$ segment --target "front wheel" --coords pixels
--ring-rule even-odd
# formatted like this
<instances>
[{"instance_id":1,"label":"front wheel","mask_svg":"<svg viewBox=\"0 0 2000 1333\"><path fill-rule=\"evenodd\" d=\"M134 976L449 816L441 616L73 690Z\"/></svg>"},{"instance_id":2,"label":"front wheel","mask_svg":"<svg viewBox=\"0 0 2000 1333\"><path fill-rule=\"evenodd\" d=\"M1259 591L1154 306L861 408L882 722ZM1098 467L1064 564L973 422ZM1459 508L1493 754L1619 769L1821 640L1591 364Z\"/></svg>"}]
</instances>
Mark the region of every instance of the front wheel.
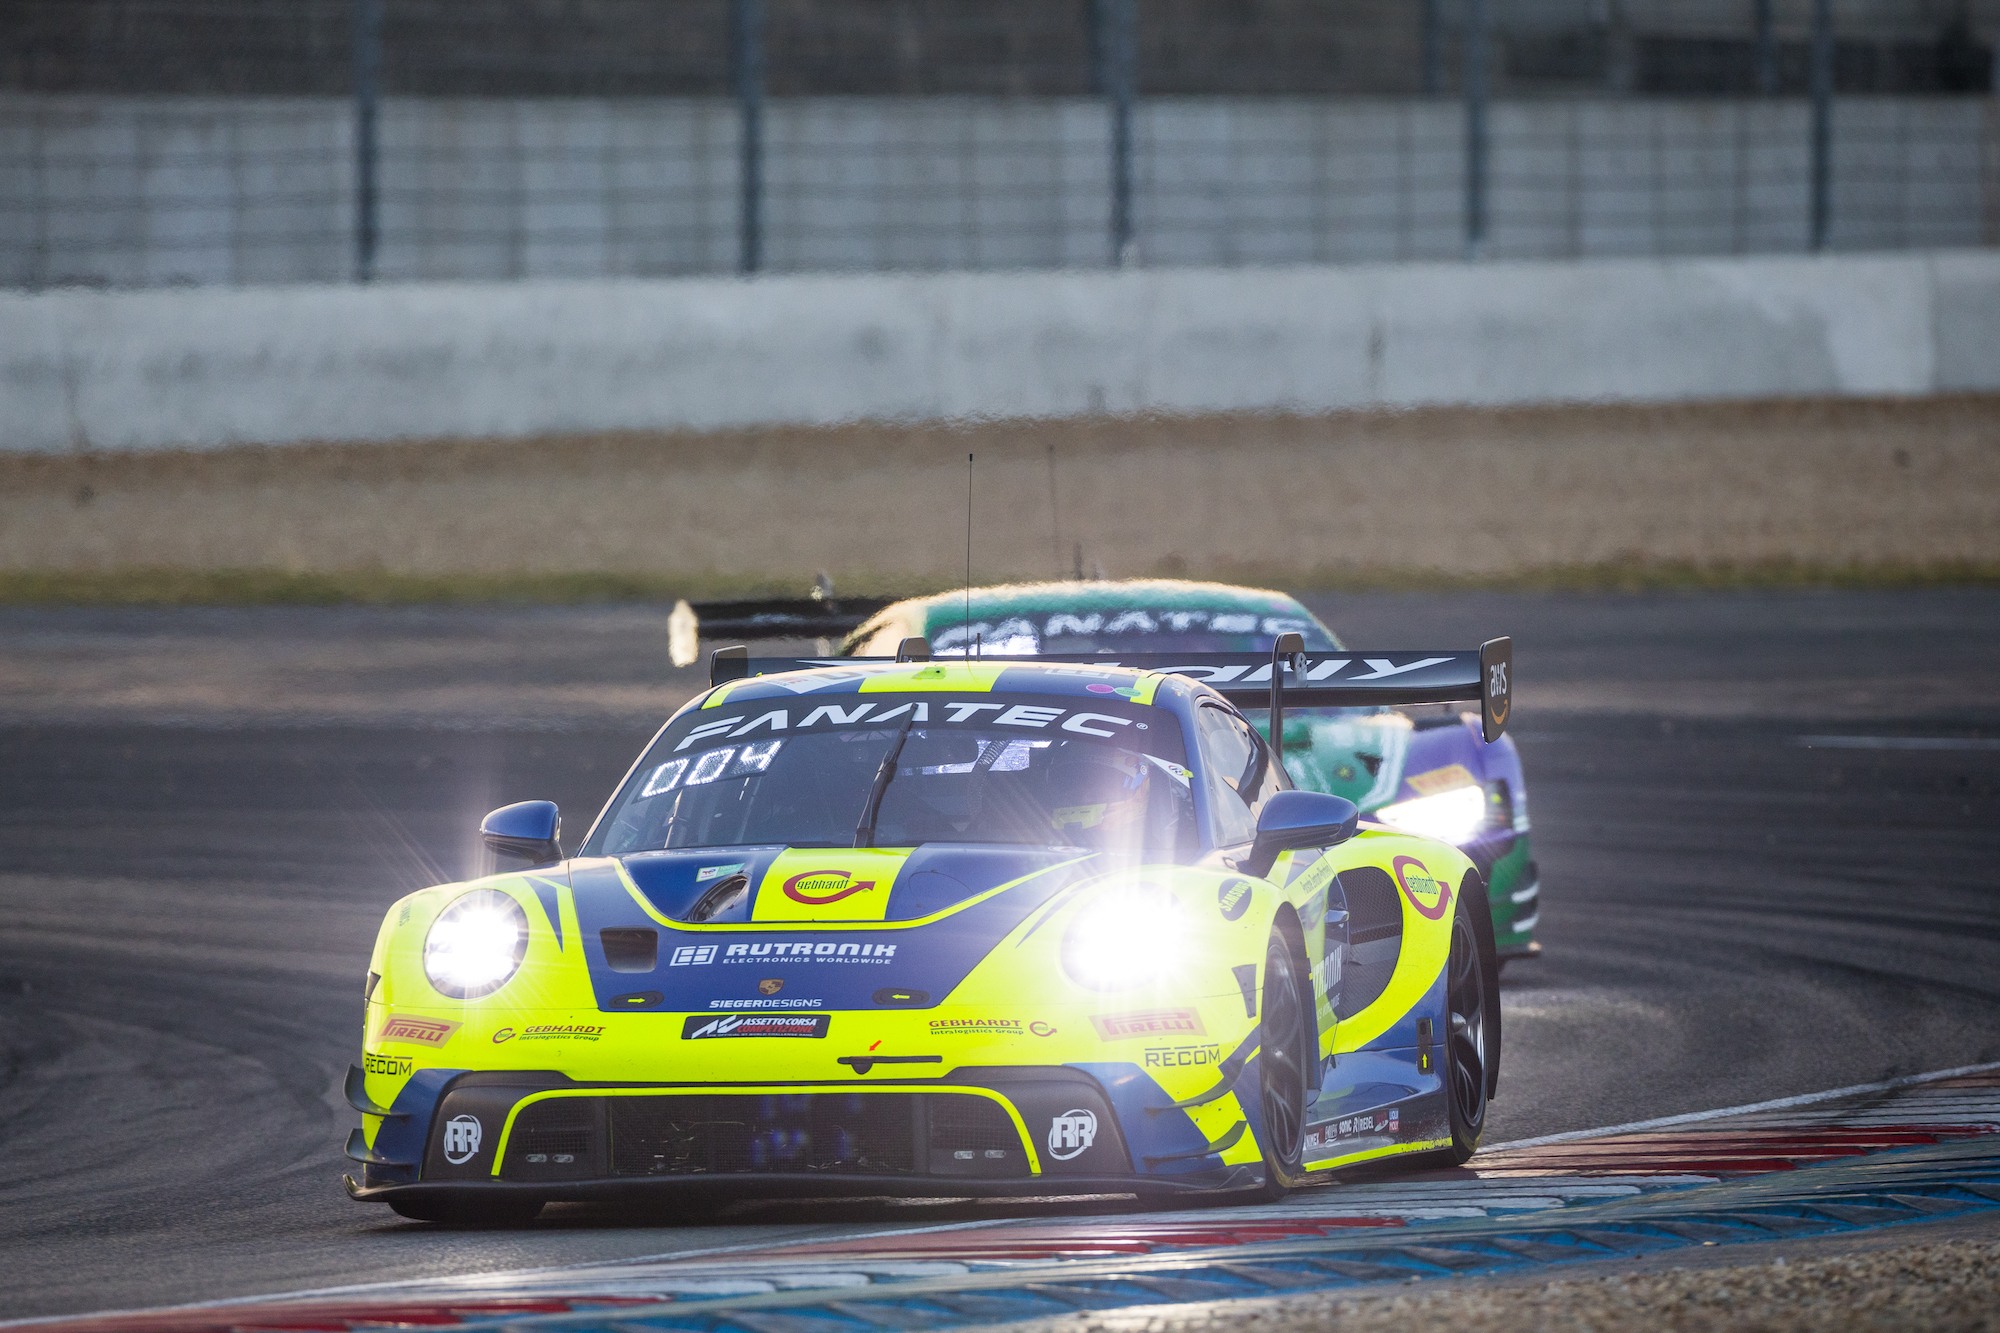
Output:
<instances>
[{"instance_id":1,"label":"front wheel","mask_svg":"<svg viewBox=\"0 0 2000 1333\"><path fill-rule=\"evenodd\" d=\"M1296 948L1283 930L1274 930L1267 946L1259 1043L1260 1096L1264 1129L1261 1139L1266 1175L1260 1194L1274 1200L1302 1181L1306 1087L1309 1073L1317 1064L1317 1043L1303 970Z\"/></svg>"},{"instance_id":2,"label":"front wheel","mask_svg":"<svg viewBox=\"0 0 2000 1333\"><path fill-rule=\"evenodd\" d=\"M456 1199L406 1199L393 1197L387 1201L391 1209L400 1216L415 1221L501 1228L526 1226L533 1221L543 1208L542 1200L507 1197L479 1197Z\"/></svg>"},{"instance_id":3,"label":"front wheel","mask_svg":"<svg viewBox=\"0 0 2000 1333\"><path fill-rule=\"evenodd\" d=\"M1453 1143L1446 1154L1454 1165L1470 1160L1478 1146L1488 1105L1490 1032L1492 1027L1487 1008L1489 991L1478 940L1467 906L1468 897L1461 892L1454 916L1448 967L1443 1079Z\"/></svg>"}]
</instances>

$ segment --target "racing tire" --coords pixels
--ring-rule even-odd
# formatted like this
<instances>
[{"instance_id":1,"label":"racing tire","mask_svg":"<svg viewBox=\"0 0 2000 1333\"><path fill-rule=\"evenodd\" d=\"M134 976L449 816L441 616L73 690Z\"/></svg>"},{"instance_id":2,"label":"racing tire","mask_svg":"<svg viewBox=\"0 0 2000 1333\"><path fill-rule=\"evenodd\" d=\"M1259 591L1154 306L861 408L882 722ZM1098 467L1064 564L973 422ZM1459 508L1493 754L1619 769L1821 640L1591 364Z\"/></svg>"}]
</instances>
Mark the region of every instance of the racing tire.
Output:
<instances>
[{"instance_id":1,"label":"racing tire","mask_svg":"<svg viewBox=\"0 0 2000 1333\"><path fill-rule=\"evenodd\" d=\"M499 1228L522 1227L533 1222L544 1206L541 1200L508 1198L441 1199L409 1200L392 1197L387 1203L397 1215L413 1221Z\"/></svg>"},{"instance_id":2,"label":"racing tire","mask_svg":"<svg viewBox=\"0 0 2000 1333\"><path fill-rule=\"evenodd\" d=\"M1259 1137L1266 1177L1258 1192L1261 1199L1276 1200L1304 1181L1303 1154L1307 1079L1317 1060L1312 1008L1300 949L1282 927L1273 930L1267 946L1260 1022L1259 1087L1263 1132Z\"/></svg>"},{"instance_id":3,"label":"racing tire","mask_svg":"<svg viewBox=\"0 0 2000 1333\"><path fill-rule=\"evenodd\" d=\"M1461 1165L1475 1154L1484 1128L1492 1076L1489 1061L1498 1043L1491 1040L1495 1025L1488 1007L1495 993L1487 975L1487 957L1467 907L1468 896L1461 892L1454 915L1447 969L1445 1039L1443 1044L1442 1073L1452 1139L1450 1148L1438 1156L1453 1165Z\"/></svg>"}]
</instances>

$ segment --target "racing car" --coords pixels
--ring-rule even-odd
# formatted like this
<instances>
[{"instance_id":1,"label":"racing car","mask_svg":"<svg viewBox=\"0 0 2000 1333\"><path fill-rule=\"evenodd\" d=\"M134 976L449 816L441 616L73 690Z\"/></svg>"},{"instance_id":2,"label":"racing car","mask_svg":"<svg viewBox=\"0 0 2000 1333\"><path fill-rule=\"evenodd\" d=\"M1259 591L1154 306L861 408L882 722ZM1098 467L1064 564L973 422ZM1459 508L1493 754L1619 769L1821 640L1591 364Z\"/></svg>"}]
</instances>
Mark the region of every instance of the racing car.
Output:
<instances>
[{"instance_id":1,"label":"racing car","mask_svg":"<svg viewBox=\"0 0 2000 1333\"><path fill-rule=\"evenodd\" d=\"M1358 655L1311 651L1291 632L1268 654L1135 655L1113 667L1085 655L935 659L919 637L884 659L750 659L742 648L716 653L709 687L664 724L572 854L550 802L503 806L482 823L486 845L525 867L414 893L387 910L370 959L362 1063L349 1071L351 1196L420 1220L520 1224L550 1201L817 1193L920 1196L1280 1194L1360 1163L1398 1156L1462 1162L1477 1149L1501 1061L1497 960L1478 866L1449 844L1360 820L1351 800L1295 786L1282 763L1284 708L1479 700L1484 731L1497 739L1509 714L1511 645L1499 638L1474 651ZM1272 745L1241 709L1254 702L1278 720Z\"/></svg>"},{"instance_id":2,"label":"racing car","mask_svg":"<svg viewBox=\"0 0 2000 1333\"><path fill-rule=\"evenodd\" d=\"M709 603L678 610L686 660L693 661L697 634L826 639L824 651L848 654L892 653L904 638L925 637L938 655L1080 653L1126 658L1131 653L1266 652L1281 633L1299 632L1311 651L1341 651L1341 639L1296 599L1280 592L1185 580L1077 581L987 587L896 601L836 596L824 573L808 599ZM1412 717L1380 708L1312 708L1289 712L1283 750L1289 774L1299 788L1345 796L1373 820L1455 844L1476 863L1485 881L1501 963L1539 957L1540 875L1533 851L1521 757L1509 736L1486 745L1475 721L1445 708ZM1249 719L1269 736L1262 712L1246 706Z\"/></svg>"}]
</instances>

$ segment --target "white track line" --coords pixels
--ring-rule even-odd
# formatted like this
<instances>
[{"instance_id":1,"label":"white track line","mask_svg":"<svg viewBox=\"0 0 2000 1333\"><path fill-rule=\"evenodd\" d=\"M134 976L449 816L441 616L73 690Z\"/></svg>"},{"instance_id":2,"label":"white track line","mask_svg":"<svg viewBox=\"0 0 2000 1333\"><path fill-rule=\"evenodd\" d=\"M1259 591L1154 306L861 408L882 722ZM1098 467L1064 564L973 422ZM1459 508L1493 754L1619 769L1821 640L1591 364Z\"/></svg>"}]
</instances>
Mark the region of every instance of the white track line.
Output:
<instances>
[{"instance_id":1,"label":"white track line","mask_svg":"<svg viewBox=\"0 0 2000 1333\"><path fill-rule=\"evenodd\" d=\"M1718 1109L1530 1138L1486 1146L1481 1150L1489 1152L1532 1147L1701 1122L1747 1114L1806 1105L1852 1096L1889 1091L1963 1076L2000 1070L2000 1061L1906 1076L1878 1082Z\"/></svg>"},{"instance_id":2,"label":"white track line","mask_svg":"<svg viewBox=\"0 0 2000 1333\"><path fill-rule=\"evenodd\" d=\"M173 1305L7 1320L0 1320L0 1329L82 1320L261 1305L334 1296L355 1295L415 1288L459 1291L458 1284L484 1283L497 1278L523 1278L559 1274L576 1270L598 1270L743 1252L990 1227L1022 1219L1002 1218L841 1236L817 1236L754 1242L628 1258L589 1260L571 1264L525 1269L507 1269L432 1278L416 1277L381 1282L301 1290Z\"/></svg>"},{"instance_id":3,"label":"white track line","mask_svg":"<svg viewBox=\"0 0 2000 1333\"><path fill-rule=\"evenodd\" d=\"M1859 736L1800 736L1796 743L1806 748L1960 751L2000 750L2000 738Z\"/></svg>"}]
</instances>

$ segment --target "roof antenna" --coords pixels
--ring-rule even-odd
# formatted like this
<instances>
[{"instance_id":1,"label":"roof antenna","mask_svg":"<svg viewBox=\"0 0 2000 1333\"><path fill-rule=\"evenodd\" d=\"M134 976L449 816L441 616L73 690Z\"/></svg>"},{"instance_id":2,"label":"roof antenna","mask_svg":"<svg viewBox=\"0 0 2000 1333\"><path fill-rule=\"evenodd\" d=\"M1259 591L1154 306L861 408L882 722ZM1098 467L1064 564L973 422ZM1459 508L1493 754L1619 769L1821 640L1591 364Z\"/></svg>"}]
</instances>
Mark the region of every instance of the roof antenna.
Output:
<instances>
[{"instance_id":1,"label":"roof antenna","mask_svg":"<svg viewBox=\"0 0 2000 1333\"><path fill-rule=\"evenodd\" d=\"M969 606L969 597L971 577L973 505L973 469L974 455L968 452L967 510L966 564L964 602L964 634L966 638L971 638ZM962 643L961 654L967 651Z\"/></svg>"},{"instance_id":2,"label":"roof antenna","mask_svg":"<svg viewBox=\"0 0 2000 1333\"><path fill-rule=\"evenodd\" d=\"M1056 447L1052 441L1047 447L1047 455L1051 509L1051 536L1053 560L1057 581L1061 580L1063 574L1062 563L1056 467Z\"/></svg>"}]
</instances>

